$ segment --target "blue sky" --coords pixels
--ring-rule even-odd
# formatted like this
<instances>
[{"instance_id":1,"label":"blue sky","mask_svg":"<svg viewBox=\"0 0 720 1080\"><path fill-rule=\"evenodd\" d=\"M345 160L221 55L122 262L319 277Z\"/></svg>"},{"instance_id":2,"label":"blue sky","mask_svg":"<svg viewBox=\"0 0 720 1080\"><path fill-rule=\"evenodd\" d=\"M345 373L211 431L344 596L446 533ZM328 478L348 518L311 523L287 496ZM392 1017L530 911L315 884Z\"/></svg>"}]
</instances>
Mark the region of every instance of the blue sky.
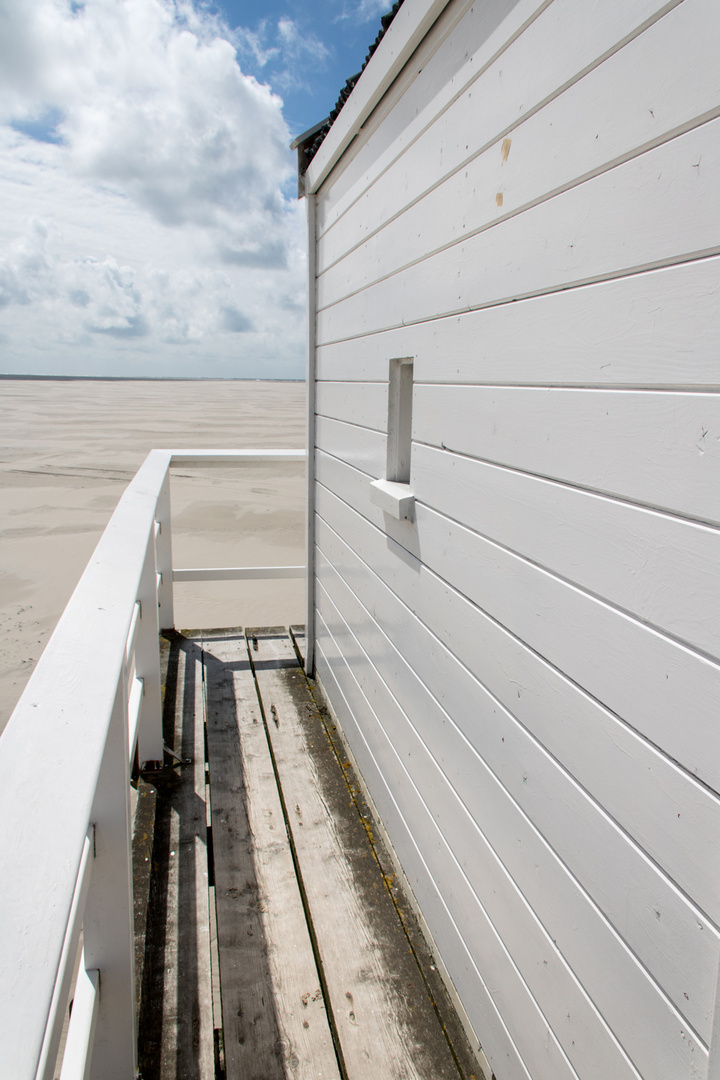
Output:
<instances>
[{"instance_id":1,"label":"blue sky","mask_svg":"<svg viewBox=\"0 0 720 1080\"><path fill-rule=\"evenodd\" d=\"M360 71L369 47L380 28L380 18L392 5L393 0L368 0L352 3L347 0L297 0L257 2L253 0L228 0L214 6L232 28L247 29L256 35L261 48L279 51L260 65L250 49L241 51L240 60L244 68L259 79L268 81L283 97L285 118L294 136L327 116L335 105L339 92L348 77ZM291 22L297 34L294 46L281 31L281 26Z\"/></svg>"},{"instance_id":2,"label":"blue sky","mask_svg":"<svg viewBox=\"0 0 720 1080\"><path fill-rule=\"evenodd\" d=\"M329 114L347 77L358 71L389 4L375 0L315 0L284 0L0 0L0 373L298 378L304 373L305 242L303 204L296 201L292 138Z\"/></svg>"}]
</instances>

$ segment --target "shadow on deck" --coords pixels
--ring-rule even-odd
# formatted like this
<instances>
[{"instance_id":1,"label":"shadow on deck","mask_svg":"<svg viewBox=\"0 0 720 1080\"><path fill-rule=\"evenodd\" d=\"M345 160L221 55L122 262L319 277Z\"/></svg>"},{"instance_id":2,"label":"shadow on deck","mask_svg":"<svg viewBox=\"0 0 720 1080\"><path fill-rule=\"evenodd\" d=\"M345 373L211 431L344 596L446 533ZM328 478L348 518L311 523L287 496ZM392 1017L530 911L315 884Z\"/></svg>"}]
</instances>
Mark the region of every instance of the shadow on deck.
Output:
<instances>
[{"instance_id":1,"label":"shadow on deck","mask_svg":"<svg viewBox=\"0 0 720 1080\"><path fill-rule=\"evenodd\" d=\"M479 1075L468 1044L410 908L400 890L338 736L297 661L303 637L276 628L174 634L166 643L165 740L182 761L140 786L134 845L136 951L138 979L140 1076L145 1080L268 1080L333 1078L347 1080L456 1080Z\"/></svg>"}]
</instances>

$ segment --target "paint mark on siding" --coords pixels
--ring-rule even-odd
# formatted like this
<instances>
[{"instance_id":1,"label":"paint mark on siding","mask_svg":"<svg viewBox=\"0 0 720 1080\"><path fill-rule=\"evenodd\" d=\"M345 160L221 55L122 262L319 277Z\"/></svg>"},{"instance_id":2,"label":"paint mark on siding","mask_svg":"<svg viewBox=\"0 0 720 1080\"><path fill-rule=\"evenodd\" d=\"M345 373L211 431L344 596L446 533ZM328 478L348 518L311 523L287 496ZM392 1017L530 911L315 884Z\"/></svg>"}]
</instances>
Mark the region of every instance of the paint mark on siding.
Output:
<instances>
[{"instance_id":1,"label":"paint mark on siding","mask_svg":"<svg viewBox=\"0 0 720 1080\"><path fill-rule=\"evenodd\" d=\"M502 161L504 163L508 160L511 144L511 138L505 138L502 143L501 149Z\"/></svg>"},{"instance_id":2,"label":"paint mark on siding","mask_svg":"<svg viewBox=\"0 0 720 1080\"><path fill-rule=\"evenodd\" d=\"M503 203L503 195L501 192L497 193L495 198L496 204L498 207L502 207Z\"/></svg>"}]
</instances>

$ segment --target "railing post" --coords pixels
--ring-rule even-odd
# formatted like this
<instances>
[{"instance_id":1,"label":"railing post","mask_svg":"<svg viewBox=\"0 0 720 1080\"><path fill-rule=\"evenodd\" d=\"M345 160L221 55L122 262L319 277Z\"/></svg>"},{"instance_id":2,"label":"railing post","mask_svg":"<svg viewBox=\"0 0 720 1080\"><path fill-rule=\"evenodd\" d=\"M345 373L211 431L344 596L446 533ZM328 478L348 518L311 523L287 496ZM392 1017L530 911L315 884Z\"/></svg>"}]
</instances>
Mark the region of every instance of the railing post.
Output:
<instances>
[{"instance_id":1,"label":"railing post","mask_svg":"<svg viewBox=\"0 0 720 1080\"><path fill-rule=\"evenodd\" d=\"M78 1080L89 1075L87 1061L92 1052L98 1005L99 973L95 970L88 969L83 954L81 958L65 1050L63 1058L60 1080Z\"/></svg>"},{"instance_id":2,"label":"railing post","mask_svg":"<svg viewBox=\"0 0 720 1080\"><path fill-rule=\"evenodd\" d=\"M99 998L90 1073L91 1080L128 1080L136 1075L137 1059L135 1005L134 941L129 796L128 737L124 680L120 682L115 699L92 810L92 819L95 826L95 858L83 925L85 966L88 971L99 970Z\"/></svg>"},{"instance_id":3,"label":"railing post","mask_svg":"<svg viewBox=\"0 0 720 1080\"><path fill-rule=\"evenodd\" d=\"M156 562L157 572L160 576L157 591L157 602L159 610L159 630L170 630L174 628L172 558L171 512L169 458L167 472L157 501L156 520L159 527L155 540Z\"/></svg>"},{"instance_id":4,"label":"railing post","mask_svg":"<svg viewBox=\"0 0 720 1080\"><path fill-rule=\"evenodd\" d=\"M135 655L135 670L137 677L143 680L143 695L137 739L138 759L141 770L145 762L163 762L162 708L159 641L159 607L157 599L157 581L155 536L151 535L148 542L138 597L141 607Z\"/></svg>"}]
</instances>

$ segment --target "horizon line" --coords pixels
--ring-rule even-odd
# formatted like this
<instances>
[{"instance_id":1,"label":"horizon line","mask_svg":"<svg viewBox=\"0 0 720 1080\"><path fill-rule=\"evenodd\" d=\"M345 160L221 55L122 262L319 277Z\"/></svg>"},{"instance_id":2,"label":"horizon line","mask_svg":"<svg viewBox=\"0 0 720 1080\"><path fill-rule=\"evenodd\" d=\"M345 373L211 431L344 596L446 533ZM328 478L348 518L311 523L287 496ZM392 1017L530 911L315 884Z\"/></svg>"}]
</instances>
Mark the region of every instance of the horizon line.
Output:
<instances>
[{"instance_id":1,"label":"horizon line","mask_svg":"<svg viewBox=\"0 0 720 1080\"><path fill-rule=\"evenodd\" d=\"M248 381L293 382L304 383L306 378L279 378L255 376L249 377L233 376L185 376L123 376L101 375L70 375L48 374L22 374L0 373L0 380L57 381L145 381L160 382L171 381L175 382L216 381Z\"/></svg>"}]
</instances>

